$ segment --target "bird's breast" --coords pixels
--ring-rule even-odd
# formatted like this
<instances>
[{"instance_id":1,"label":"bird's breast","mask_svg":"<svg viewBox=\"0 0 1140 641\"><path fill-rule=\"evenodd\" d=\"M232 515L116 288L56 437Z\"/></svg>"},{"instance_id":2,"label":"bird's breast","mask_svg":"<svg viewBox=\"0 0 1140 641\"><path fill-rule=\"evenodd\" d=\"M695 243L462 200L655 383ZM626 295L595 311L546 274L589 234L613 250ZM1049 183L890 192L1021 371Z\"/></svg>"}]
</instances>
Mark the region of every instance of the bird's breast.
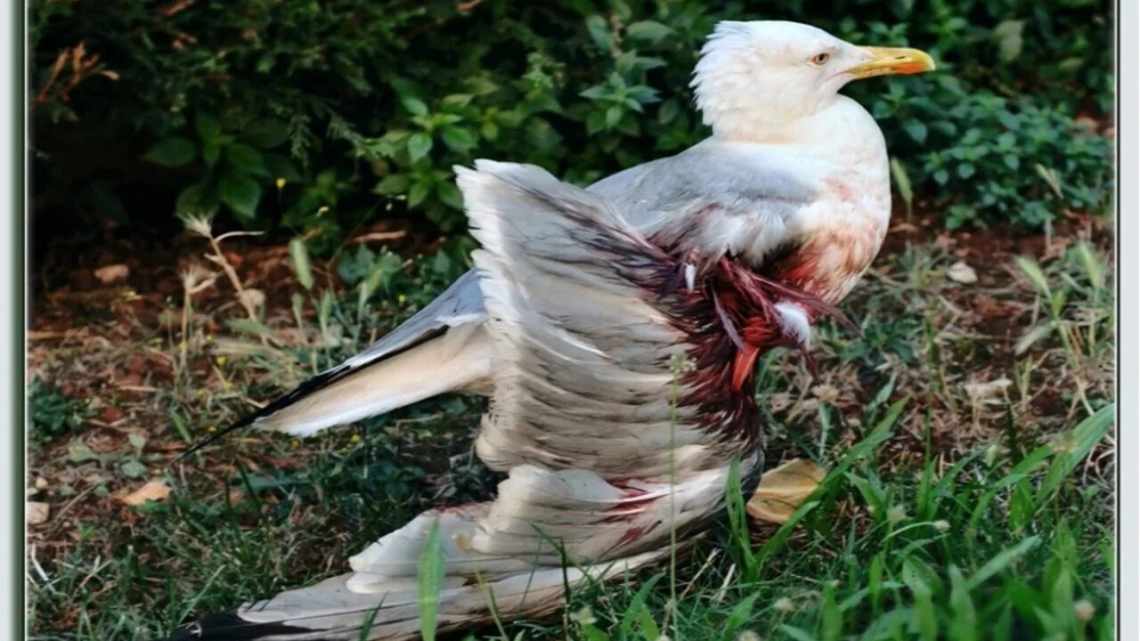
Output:
<instances>
[{"instance_id":1,"label":"bird's breast","mask_svg":"<svg viewBox=\"0 0 1140 641\"><path fill-rule=\"evenodd\" d=\"M869 158L857 165L858 171L837 172L823 182L821 197L803 214L799 241L793 250L764 270L773 277L831 304L836 304L847 295L878 253L888 228L890 215L890 191L885 162L878 158Z\"/></svg>"},{"instance_id":2,"label":"bird's breast","mask_svg":"<svg viewBox=\"0 0 1140 641\"><path fill-rule=\"evenodd\" d=\"M831 304L837 304L848 294L876 256L882 243L885 229L873 224L850 224L820 229L813 232L793 251L767 271L777 280Z\"/></svg>"}]
</instances>

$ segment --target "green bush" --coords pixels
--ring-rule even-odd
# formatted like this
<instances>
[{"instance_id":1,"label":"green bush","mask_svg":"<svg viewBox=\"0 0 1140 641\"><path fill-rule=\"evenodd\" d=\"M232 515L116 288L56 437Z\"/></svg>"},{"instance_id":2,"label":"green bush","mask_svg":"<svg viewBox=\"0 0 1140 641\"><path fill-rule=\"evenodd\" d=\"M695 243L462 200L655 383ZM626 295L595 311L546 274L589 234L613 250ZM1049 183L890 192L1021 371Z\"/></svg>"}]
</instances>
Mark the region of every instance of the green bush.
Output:
<instances>
[{"instance_id":1,"label":"green bush","mask_svg":"<svg viewBox=\"0 0 1140 641\"><path fill-rule=\"evenodd\" d=\"M879 117L892 149L920 193L928 192L947 206L947 224L1015 222L1036 228L1064 207L1093 208L1108 190L1109 144L1072 125L1077 113L1104 114L1112 105L1109 2L1105 0L927 0L727 3L569 0L559 3L337 0L244 0L223 3L122 0L113 12L95 0L37 0L32 5L36 217L137 222L145 217L220 211L244 227L306 230L316 252L330 249L354 226L392 215L423 219L440 232L460 231L465 226L450 166L487 156L539 164L574 182L587 182L619 169L685 148L707 134L693 110L688 82L698 47L718 19L782 18L810 22L857 42L922 46L939 61L941 73L920 79L872 81L850 90Z\"/></svg>"},{"instance_id":2,"label":"green bush","mask_svg":"<svg viewBox=\"0 0 1140 641\"><path fill-rule=\"evenodd\" d=\"M938 122L944 141L934 150L922 154L922 175L948 195L939 200L946 205L946 225L952 228L971 222L1012 219L1029 227L1041 227L1052 219L1056 209L1095 210L1111 196L1111 167L1106 163L1111 146L1105 138L1088 133L1074 123L1072 117L1055 108L1039 107L1026 100L1014 105L999 96L980 94L965 97Z\"/></svg>"}]
</instances>

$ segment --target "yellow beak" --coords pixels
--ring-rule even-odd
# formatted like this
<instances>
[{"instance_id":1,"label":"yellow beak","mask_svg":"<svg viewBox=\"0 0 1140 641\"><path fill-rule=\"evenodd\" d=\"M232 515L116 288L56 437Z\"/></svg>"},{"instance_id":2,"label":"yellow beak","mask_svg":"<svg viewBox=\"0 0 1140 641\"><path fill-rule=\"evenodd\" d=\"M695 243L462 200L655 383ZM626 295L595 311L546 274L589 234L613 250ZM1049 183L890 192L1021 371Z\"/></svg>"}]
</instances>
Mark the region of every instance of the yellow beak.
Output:
<instances>
[{"instance_id":1,"label":"yellow beak","mask_svg":"<svg viewBox=\"0 0 1140 641\"><path fill-rule=\"evenodd\" d=\"M905 75L921 73L934 70L936 66L934 60L925 52L910 48L880 47L863 47L862 50L872 55L870 60L849 70L848 73L859 79L885 75Z\"/></svg>"}]
</instances>

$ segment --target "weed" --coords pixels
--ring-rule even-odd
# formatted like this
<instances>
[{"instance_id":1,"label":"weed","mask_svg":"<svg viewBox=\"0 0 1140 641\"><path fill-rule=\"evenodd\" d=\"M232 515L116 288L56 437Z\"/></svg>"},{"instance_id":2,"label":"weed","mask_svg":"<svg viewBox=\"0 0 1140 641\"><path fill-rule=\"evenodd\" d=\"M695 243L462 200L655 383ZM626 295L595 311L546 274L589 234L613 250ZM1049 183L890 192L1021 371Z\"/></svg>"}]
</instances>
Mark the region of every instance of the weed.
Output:
<instances>
[{"instance_id":1,"label":"weed","mask_svg":"<svg viewBox=\"0 0 1140 641\"><path fill-rule=\"evenodd\" d=\"M56 387L37 378L33 378L29 386L28 394L31 425L29 432L32 442L41 444L64 435L80 427L92 413L86 400L73 398L65 395Z\"/></svg>"}]
</instances>

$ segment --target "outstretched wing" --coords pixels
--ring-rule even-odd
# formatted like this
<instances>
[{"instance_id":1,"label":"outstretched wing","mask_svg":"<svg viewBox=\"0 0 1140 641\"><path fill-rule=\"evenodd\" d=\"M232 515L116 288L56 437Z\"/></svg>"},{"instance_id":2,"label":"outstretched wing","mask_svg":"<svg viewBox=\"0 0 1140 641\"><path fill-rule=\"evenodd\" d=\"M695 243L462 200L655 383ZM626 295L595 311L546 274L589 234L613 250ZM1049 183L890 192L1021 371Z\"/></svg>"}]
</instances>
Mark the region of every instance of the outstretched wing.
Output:
<instances>
[{"instance_id":1,"label":"outstretched wing","mask_svg":"<svg viewBox=\"0 0 1140 641\"><path fill-rule=\"evenodd\" d=\"M479 456L492 467L509 472L492 502L430 510L351 559L352 573L247 606L220 624L220 634L235 628L269 632L282 638L398 638L416 633L415 560L437 524L444 572L437 611L441 628L459 627L477 618L491 595L501 615L514 616L547 611L561 602L565 589L632 570L668 554L671 533L696 528L720 509L733 455L743 454L742 470L754 478L758 467L752 395L730 385L735 343L718 300L718 285L748 280L726 257L705 256L700 268L632 227L607 198L563 183L537 167L480 161L474 170L457 168L473 232L483 247L474 257L487 318L478 333L485 337L494 392L477 445ZM722 202L697 198L688 203L729 215L748 214Z\"/></svg>"},{"instance_id":2,"label":"outstretched wing","mask_svg":"<svg viewBox=\"0 0 1140 641\"><path fill-rule=\"evenodd\" d=\"M483 247L474 256L488 314L488 331L492 338L494 395L476 449L489 466L503 470L528 462L556 469L589 469L605 477L659 478L673 472L721 465L726 459L724 446L739 447L743 442L729 443L698 414L704 408L687 402L695 385L683 361L697 351L699 335L729 342L717 326L712 302L700 287L686 287L687 266L640 234L603 198L561 182L538 167L478 160L475 170L456 168L474 234Z\"/></svg>"}]
</instances>

